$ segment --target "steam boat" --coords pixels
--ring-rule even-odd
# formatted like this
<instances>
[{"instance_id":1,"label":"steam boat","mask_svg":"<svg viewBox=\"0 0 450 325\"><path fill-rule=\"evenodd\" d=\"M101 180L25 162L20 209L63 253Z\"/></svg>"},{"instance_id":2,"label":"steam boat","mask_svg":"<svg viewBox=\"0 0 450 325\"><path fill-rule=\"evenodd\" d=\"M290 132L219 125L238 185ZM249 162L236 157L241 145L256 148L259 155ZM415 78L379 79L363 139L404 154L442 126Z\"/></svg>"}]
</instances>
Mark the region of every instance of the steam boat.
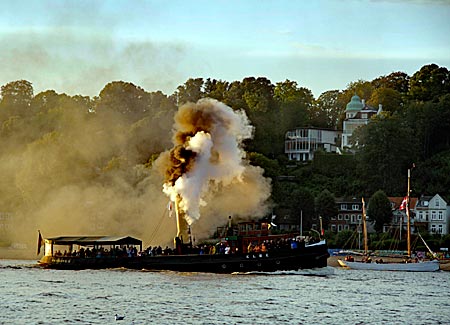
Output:
<instances>
[{"instance_id":1,"label":"steam boat","mask_svg":"<svg viewBox=\"0 0 450 325\"><path fill-rule=\"evenodd\" d=\"M45 240L45 254L40 263L43 267L69 269L100 268L113 268L122 267L136 269L226 273L259 271L270 272L281 270L307 269L327 266L328 251L325 241L313 242L298 238L293 234L273 234L269 228L269 222L253 222L231 226L231 218L223 232L219 230L219 243L211 246L209 250L193 245L190 235L190 224L199 219L199 203L205 198L201 196L218 190L210 188L210 184L215 184L217 188L239 186L246 180L264 185L262 190L257 188L253 191L259 198L256 202L265 197L268 186L260 168L251 165L244 160L243 141L251 138L253 129L243 111L237 111L215 100L204 98L195 103L189 103L180 106L174 117L174 126L173 147L168 154L159 155L161 166L166 166L163 191L175 205L177 232L174 242L174 249L151 251L142 251L142 241L131 237L63 237L49 238ZM38 248L44 242L40 237Z\"/></svg>"},{"instance_id":2,"label":"steam boat","mask_svg":"<svg viewBox=\"0 0 450 325\"><path fill-rule=\"evenodd\" d=\"M232 226L230 217L228 226L218 228L219 242L210 246L214 252L193 247L189 235L189 228L181 214L177 212L177 224L178 232L174 242L174 248L170 253L162 252L155 254L151 253L135 254L142 251L142 241L132 237L102 237L98 236L41 238L39 233L38 249L44 243L44 255L39 263L42 267L56 269L95 269L118 268L191 272L227 273L266 272L319 268L327 266L327 259L329 255L325 240L307 242L296 234L271 234L270 222L245 222ZM188 238L188 243L183 242L183 238Z\"/></svg>"}]
</instances>

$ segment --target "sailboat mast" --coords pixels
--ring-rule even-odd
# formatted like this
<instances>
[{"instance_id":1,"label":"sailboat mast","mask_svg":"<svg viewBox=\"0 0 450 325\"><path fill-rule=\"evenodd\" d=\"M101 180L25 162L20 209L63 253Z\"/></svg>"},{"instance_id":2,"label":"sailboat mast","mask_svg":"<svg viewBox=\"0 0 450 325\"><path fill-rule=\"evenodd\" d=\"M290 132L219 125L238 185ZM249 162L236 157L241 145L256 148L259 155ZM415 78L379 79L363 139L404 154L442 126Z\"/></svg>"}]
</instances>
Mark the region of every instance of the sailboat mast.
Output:
<instances>
[{"instance_id":1,"label":"sailboat mast","mask_svg":"<svg viewBox=\"0 0 450 325\"><path fill-rule=\"evenodd\" d=\"M408 173L407 190L407 199L406 206L407 226L407 253L408 257L411 257L411 233L410 214L410 179L411 169L408 169Z\"/></svg>"},{"instance_id":2,"label":"sailboat mast","mask_svg":"<svg viewBox=\"0 0 450 325\"><path fill-rule=\"evenodd\" d=\"M368 243L367 232L366 217L366 213L364 197L362 197L362 209L363 213L362 215L363 223L363 227L364 245L364 251L367 256L368 252Z\"/></svg>"}]
</instances>

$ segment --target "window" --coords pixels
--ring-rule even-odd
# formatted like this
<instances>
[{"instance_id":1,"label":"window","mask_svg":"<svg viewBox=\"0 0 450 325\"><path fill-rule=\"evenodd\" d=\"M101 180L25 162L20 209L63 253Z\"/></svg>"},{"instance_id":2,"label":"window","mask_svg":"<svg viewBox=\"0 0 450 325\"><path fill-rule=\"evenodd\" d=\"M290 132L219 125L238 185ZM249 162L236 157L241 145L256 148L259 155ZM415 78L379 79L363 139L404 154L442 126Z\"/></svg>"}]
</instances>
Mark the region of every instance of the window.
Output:
<instances>
[{"instance_id":1,"label":"window","mask_svg":"<svg viewBox=\"0 0 450 325\"><path fill-rule=\"evenodd\" d=\"M344 225L344 230L349 230L349 225Z\"/></svg>"},{"instance_id":2,"label":"window","mask_svg":"<svg viewBox=\"0 0 450 325\"><path fill-rule=\"evenodd\" d=\"M435 207L439 208L440 204L440 202L441 201L437 200L435 202Z\"/></svg>"},{"instance_id":3,"label":"window","mask_svg":"<svg viewBox=\"0 0 450 325\"><path fill-rule=\"evenodd\" d=\"M337 225L333 224L331 226L331 231L336 232L336 226Z\"/></svg>"},{"instance_id":4,"label":"window","mask_svg":"<svg viewBox=\"0 0 450 325\"><path fill-rule=\"evenodd\" d=\"M438 218L439 220L443 220L443 211L439 211L439 215Z\"/></svg>"},{"instance_id":5,"label":"window","mask_svg":"<svg viewBox=\"0 0 450 325\"><path fill-rule=\"evenodd\" d=\"M358 215L358 221L361 221L362 217L361 215Z\"/></svg>"},{"instance_id":6,"label":"window","mask_svg":"<svg viewBox=\"0 0 450 325\"><path fill-rule=\"evenodd\" d=\"M338 216L338 220L343 220L343 217L340 213Z\"/></svg>"},{"instance_id":7,"label":"window","mask_svg":"<svg viewBox=\"0 0 450 325\"><path fill-rule=\"evenodd\" d=\"M341 210L347 210L347 204L341 204Z\"/></svg>"},{"instance_id":8,"label":"window","mask_svg":"<svg viewBox=\"0 0 450 325\"><path fill-rule=\"evenodd\" d=\"M352 210L357 211L359 210L359 205L357 204L353 204L352 206Z\"/></svg>"},{"instance_id":9,"label":"window","mask_svg":"<svg viewBox=\"0 0 450 325\"><path fill-rule=\"evenodd\" d=\"M349 220L349 215L347 213L345 216L345 220Z\"/></svg>"},{"instance_id":10,"label":"window","mask_svg":"<svg viewBox=\"0 0 450 325\"><path fill-rule=\"evenodd\" d=\"M436 226L434 225L431 226L431 231L432 233L436 233Z\"/></svg>"},{"instance_id":11,"label":"window","mask_svg":"<svg viewBox=\"0 0 450 325\"><path fill-rule=\"evenodd\" d=\"M439 226L438 224L438 233L441 234L442 234L443 231L443 227L441 223Z\"/></svg>"},{"instance_id":12,"label":"window","mask_svg":"<svg viewBox=\"0 0 450 325\"><path fill-rule=\"evenodd\" d=\"M342 231L342 225L338 225L338 232Z\"/></svg>"},{"instance_id":13,"label":"window","mask_svg":"<svg viewBox=\"0 0 450 325\"><path fill-rule=\"evenodd\" d=\"M432 211L431 214L431 220L437 220L436 215L436 211Z\"/></svg>"},{"instance_id":14,"label":"window","mask_svg":"<svg viewBox=\"0 0 450 325\"><path fill-rule=\"evenodd\" d=\"M336 216L331 216L331 220L336 220Z\"/></svg>"}]
</instances>

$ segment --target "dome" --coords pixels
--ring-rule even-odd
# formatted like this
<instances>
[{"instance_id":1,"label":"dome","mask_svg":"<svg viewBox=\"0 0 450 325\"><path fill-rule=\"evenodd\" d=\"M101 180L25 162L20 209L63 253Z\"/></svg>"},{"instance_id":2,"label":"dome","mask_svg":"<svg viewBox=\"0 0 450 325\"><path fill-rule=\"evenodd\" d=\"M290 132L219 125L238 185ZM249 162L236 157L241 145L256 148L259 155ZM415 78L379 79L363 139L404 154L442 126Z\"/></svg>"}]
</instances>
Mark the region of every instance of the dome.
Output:
<instances>
[{"instance_id":1,"label":"dome","mask_svg":"<svg viewBox=\"0 0 450 325\"><path fill-rule=\"evenodd\" d=\"M346 106L346 111L359 111L363 109L363 105L361 101L360 97L355 94L351 99L351 100Z\"/></svg>"}]
</instances>

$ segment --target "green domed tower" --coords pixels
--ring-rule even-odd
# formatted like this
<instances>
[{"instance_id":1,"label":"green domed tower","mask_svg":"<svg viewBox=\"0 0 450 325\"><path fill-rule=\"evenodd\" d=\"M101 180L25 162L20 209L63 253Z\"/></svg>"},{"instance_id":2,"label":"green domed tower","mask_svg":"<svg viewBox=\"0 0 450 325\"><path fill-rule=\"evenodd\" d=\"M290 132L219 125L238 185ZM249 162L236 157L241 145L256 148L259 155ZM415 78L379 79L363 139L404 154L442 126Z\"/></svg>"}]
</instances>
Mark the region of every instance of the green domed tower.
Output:
<instances>
[{"instance_id":1,"label":"green domed tower","mask_svg":"<svg viewBox=\"0 0 450 325\"><path fill-rule=\"evenodd\" d=\"M355 94L351 99L351 100L346 106L346 110L345 110L347 119L348 118L351 118L355 116L356 114L357 113L362 110L364 106L359 96Z\"/></svg>"}]
</instances>

